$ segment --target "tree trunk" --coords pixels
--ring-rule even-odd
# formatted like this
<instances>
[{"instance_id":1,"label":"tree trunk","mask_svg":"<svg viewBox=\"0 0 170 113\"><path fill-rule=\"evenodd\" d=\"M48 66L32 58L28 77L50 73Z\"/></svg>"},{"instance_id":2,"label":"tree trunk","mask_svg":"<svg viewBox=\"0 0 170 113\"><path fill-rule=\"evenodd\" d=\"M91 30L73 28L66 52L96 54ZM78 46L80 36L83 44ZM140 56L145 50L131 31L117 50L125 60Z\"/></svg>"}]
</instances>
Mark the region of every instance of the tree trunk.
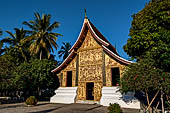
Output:
<instances>
[{"instance_id":1,"label":"tree trunk","mask_svg":"<svg viewBox=\"0 0 170 113\"><path fill-rule=\"evenodd\" d=\"M156 106L155 111L158 112L158 109L157 109L159 105L160 101L159 100Z\"/></svg>"},{"instance_id":2,"label":"tree trunk","mask_svg":"<svg viewBox=\"0 0 170 113\"><path fill-rule=\"evenodd\" d=\"M149 106L150 102L149 103L149 98L148 93L146 88L145 91L147 99L148 106ZM148 109L150 112L150 107L148 107L147 106L146 113Z\"/></svg>"},{"instance_id":3,"label":"tree trunk","mask_svg":"<svg viewBox=\"0 0 170 113\"><path fill-rule=\"evenodd\" d=\"M161 89L161 97L162 109L162 113L164 113L164 106L163 95L163 91Z\"/></svg>"},{"instance_id":4,"label":"tree trunk","mask_svg":"<svg viewBox=\"0 0 170 113\"><path fill-rule=\"evenodd\" d=\"M150 107L155 99L159 92L159 89L157 92L148 106L147 110L146 111L149 109L150 109Z\"/></svg>"},{"instance_id":5,"label":"tree trunk","mask_svg":"<svg viewBox=\"0 0 170 113\"><path fill-rule=\"evenodd\" d=\"M42 51L41 49L40 56L40 61L42 58Z\"/></svg>"}]
</instances>

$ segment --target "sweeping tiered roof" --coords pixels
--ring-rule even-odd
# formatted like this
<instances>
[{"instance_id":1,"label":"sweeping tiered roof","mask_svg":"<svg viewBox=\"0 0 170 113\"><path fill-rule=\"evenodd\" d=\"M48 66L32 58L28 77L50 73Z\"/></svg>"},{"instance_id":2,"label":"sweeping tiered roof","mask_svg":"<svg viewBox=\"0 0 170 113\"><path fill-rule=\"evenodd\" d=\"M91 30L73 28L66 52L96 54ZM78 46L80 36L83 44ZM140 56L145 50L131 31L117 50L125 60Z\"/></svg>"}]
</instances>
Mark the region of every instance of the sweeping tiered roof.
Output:
<instances>
[{"instance_id":1,"label":"sweeping tiered roof","mask_svg":"<svg viewBox=\"0 0 170 113\"><path fill-rule=\"evenodd\" d=\"M117 61L126 65L131 64L132 62L125 59L119 56L119 55L116 50L111 44L97 29L90 21L87 17L85 17L82 28L81 27L81 31L78 37L78 38L72 47L69 51L70 53L68 57L64 60L62 64L53 70L51 71L57 73L59 72L67 66L73 59L77 54L77 51L81 46L85 38L88 31L89 30L91 34L98 44L101 45L101 46L106 53L110 56Z\"/></svg>"}]
</instances>

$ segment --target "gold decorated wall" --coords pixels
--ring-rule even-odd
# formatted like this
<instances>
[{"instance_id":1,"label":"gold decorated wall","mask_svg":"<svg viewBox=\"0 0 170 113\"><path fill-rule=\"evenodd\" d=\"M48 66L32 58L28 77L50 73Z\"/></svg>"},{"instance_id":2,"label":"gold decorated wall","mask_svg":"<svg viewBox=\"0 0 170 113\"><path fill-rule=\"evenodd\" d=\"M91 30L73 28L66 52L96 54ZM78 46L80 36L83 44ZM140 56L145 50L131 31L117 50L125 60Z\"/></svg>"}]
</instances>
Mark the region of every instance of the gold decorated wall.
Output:
<instances>
[{"instance_id":1,"label":"gold decorated wall","mask_svg":"<svg viewBox=\"0 0 170 113\"><path fill-rule=\"evenodd\" d=\"M105 55L105 64L106 78L106 86L112 86L111 75L111 68L118 67L119 67L120 73L120 77L122 77L122 73L125 66L126 65L120 64L120 63L116 61L112 58L106 54Z\"/></svg>"},{"instance_id":2,"label":"gold decorated wall","mask_svg":"<svg viewBox=\"0 0 170 113\"><path fill-rule=\"evenodd\" d=\"M67 66L66 68L61 71L58 75L58 76L60 79L59 78L60 84L60 86L65 87L66 86L67 72L68 71L72 71L72 86L74 87L75 86L76 78L76 56Z\"/></svg>"},{"instance_id":3,"label":"gold decorated wall","mask_svg":"<svg viewBox=\"0 0 170 113\"><path fill-rule=\"evenodd\" d=\"M88 31L84 40L80 48L76 51L77 54L73 60L58 74L57 75L59 78L60 82L60 86L64 87L66 86L67 76L67 71L72 71L72 85L73 87L77 85L78 85L77 97L75 98L78 100L86 100L86 84L90 82L93 82L94 84L94 92L93 90L94 97L94 101L100 101L102 94L101 95L103 85L108 87L112 86L111 72L111 68L118 67L119 67L120 72L120 76L121 78L122 74L124 67L126 66L116 61L104 52L104 51L101 45L98 44L89 31Z\"/></svg>"},{"instance_id":4,"label":"gold decorated wall","mask_svg":"<svg viewBox=\"0 0 170 113\"><path fill-rule=\"evenodd\" d=\"M79 58L79 65L78 88L78 92L77 99L80 100L86 100L86 83L90 82L94 82L94 99L95 101L99 101L101 97L102 79L102 49L101 47L95 40L92 36L90 32L88 31L85 39L83 43L79 49L78 48Z\"/></svg>"}]
</instances>

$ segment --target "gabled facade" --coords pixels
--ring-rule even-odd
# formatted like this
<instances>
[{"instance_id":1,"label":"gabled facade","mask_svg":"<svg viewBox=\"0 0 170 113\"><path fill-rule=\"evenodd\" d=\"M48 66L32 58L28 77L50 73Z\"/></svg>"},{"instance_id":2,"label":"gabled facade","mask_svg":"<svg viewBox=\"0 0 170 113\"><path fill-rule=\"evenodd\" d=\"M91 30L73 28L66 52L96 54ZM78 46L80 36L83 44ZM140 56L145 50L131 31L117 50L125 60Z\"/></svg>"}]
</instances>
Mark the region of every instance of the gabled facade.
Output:
<instances>
[{"instance_id":1,"label":"gabled facade","mask_svg":"<svg viewBox=\"0 0 170 113\"><path fill-rule=\"evenodd\" d=\"M122 75L122 73L125 67L126 66L132 63L132 62L126 60L120 57L115 48L109 42L97 29L90 21L87 17L85 17L82 28L77 40L74 44L70 50L70 54L69 55L60 66L53 70L51 71L57 75L60 81L60 88L58 89L64 88L61 90L68 88L74 87L75 91L76 92L72 95L76 96L71 98L75 99L71 102L85 102L89 100L97 103L101 103L102 97L103 96L105 95L102 89L105 87L115 87L118 85L118 81ZM56 102L54 98L54 96L51 100L52 102ZM57 90L56 94L61 91ZM57 98L56 95L55 98Z\"/></svg>"}]
</instances>

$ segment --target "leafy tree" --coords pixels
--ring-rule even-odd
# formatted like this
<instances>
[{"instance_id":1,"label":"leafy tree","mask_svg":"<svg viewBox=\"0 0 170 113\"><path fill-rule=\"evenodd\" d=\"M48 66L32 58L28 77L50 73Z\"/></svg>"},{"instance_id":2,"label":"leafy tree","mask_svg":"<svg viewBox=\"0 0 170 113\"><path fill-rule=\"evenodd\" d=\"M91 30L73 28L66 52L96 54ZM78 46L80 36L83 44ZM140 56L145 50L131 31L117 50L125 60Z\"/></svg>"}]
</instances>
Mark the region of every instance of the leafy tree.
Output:
<instances>
[{"instance_id":1,"label":"leafy tree","mask_svg":"<svg viewBox=\"0 0 170 113\"><path fill-rule=\"evenodd\" d=\"M0 91L5 90L11 90L15 88L14 81L13 71L15 70L16 65L12 62L9 61L9 57L11 56L5 55L1 56L0 57Z\"/></svg>"},{"instance_id":2,"label":"leafy tree","mask_svg":"<svg viewBox=\"0 0 170 113\"><path fill-rule=\"evenodd\" d=\"M125 77L131 73L131 78L127 78L128 82L134 85L129 85L126 90L131 90L131 88L137 90L141 90L145 91L142 88L147 88L147 90L150 91L156 90L160 92L161 95L162 107L163 112L164 110L163 104L164 106L163 96L168 95L169 95L170 89L169 81L170 77L170 69L169 71L170 63L170 8L170 4L169 0L152 0L140 11L136 14L132 15L133 19L129 34L131 38L128 39L127 43L124 47L125 52L127 52L127 54L133 58L136 58L138 63L133 65L136 65L135 68L128 68L125 74ZM151 64L148 62L144 62L147 61L147 60L143 60L146 56L149 61L150 61L151 58ZM137 82L132 79L136 77L137 75L137 78L141 80ZM142 65L146 65L144 64L149 65L146 67L142 67ZM150 77L146 80L145 77ZM132 73L129 71L133 71ZM138 73L140 73L140 77ZM142 62L144 63L139 63ZM125 83L127 86L126 82Z\"/></svg>"},{"instance_id":3,"label":"leafy tree","mask_svg":"<svg viewBox=\"0 0 170 113\"><path fill-rule=\"evenodd\" d=\"M59 23L57 22L53 22L55 23L50 24L51 15L49 14L44 14L43 13L42 18L39 13L34 13L35 17L35 20L32 20L28 22L26 21L23 22L23 24L28 26L31 30L27 30L27 34L28 33L32 34L24 40L27 41L31 41L31 45L29 47L30 52L34 55L34 54L39 56L40 59L48 57L49 59L50 55L50 52L54 52L53 50L53 46L56 50L57 49L57 45L56 40L57 40L57 36L60 36L60 34L52 32L54 29L59 27Z\"/></svg>"},{"instance_id":4,"label":"leafy tree","mask_svg":"<svg viewBox=\"0 0 170 113\"><path fill-rule=\"evenodd\" d=\"M169 71L170 59L170 8L170 4L169 0L153 0L146 4L145 8L144 8L136 14L132 15L133 19L129 34L130 38L128 39L127 43L124 47L125 52L127 52L127 54L133 58L137 58L138 59L149 54L154 59L158 62L156 63L158 67L164 69L165 71Z\"/></svg>"},{"instance_id":5,"label":"leafy tree","mask_svg":"<svg viewBox=\"0 0 170 113\"><path fill-rule=\"evenodd\" d=\"M132 64L127 67L123 74L123 76L121 79L121 83L122 85L121 90L124 92L130 91L134 91L136 92L141 91L145 92L146 99L148 104L148 110L152 104L153 103L155 99L158 95L159 93L162 97L164 95L162 94L169 94L170 90L170 73L165 73L161 70L160 69L155 67L154 64L155 63L153 59L146 58L148 59L143 59L141 60L137 63ZM152 100L148 99L151 97L152 97ZM161 97L158 98L162 99L163 98Z\"/></svg>"},{"instance_id":6,"label":"leafy tree","mask_svg":"<svg viewBox=\"0 0 170 113\"><path fill-rule=\"evenodd\" d=\"M69 50L71 49L71 44L68 42L64 42L62 43L63 45L61 47L60 51L58 51L59 57L60 59L63 55L63 60L65 60L69 54Z\"/></svg>"},{"instance_id":7,"label":"leafy tree","mask_svg":"<svg viewBox=\"0 0 170 113\"><path fill-rule=\"evenodd\" d=\"M56 89L58 86L57 87L58 82L57 80L57 76L53 75L51 72L51 70L55 68L55 62L51 61L47 59L43 59L41 60L37 59L33 59L28 62L25 62L21 64L18 68L15 73L16 77L16 86L18 86L18 89L21 90L36 90L40 91L40 89L52 88Z\"/></svg>"}]
</instances>

